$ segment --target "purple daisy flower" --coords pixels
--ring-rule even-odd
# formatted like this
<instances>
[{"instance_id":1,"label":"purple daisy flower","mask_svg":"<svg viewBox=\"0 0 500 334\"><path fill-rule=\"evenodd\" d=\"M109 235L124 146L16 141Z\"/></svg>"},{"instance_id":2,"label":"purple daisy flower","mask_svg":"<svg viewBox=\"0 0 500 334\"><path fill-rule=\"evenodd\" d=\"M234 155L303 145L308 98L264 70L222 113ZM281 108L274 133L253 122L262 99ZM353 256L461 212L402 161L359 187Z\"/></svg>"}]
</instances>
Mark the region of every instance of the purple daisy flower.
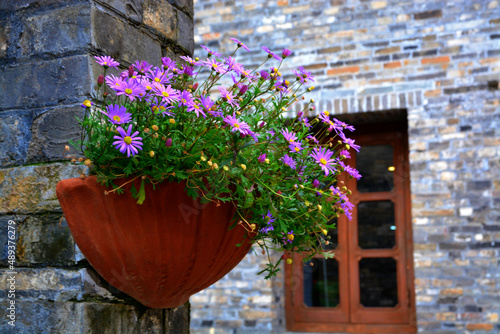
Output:
<instances>
[{"instance_id":1,"label":"purple daisy flower","mask_svg":"<svg viewBox=\"0 0 500 334\"><path fill-rule=\"evenodd\" d=\"M140 133L137 131L131 134L132 130L132 125L128 125L130 126L126 132L122 127L118 127L117 130L121 136L114 136L114 139L118 139L112 144L122 153L127 153L127 157L133 156L138 154L138 149L142 150L142 138L137 136Z\"/></svg>"},{"instance_id":2,"label":"purple daisy flower","mask_svg":"<svg viewBox=\"0 0 500 334\"><path fill-rule=\"evenodd\" d=\"M266 159L266 154L261 154L258 158L258 162L260 163L264 163Z\"/></svg>"},{"instance_id":3,"label":"purple daisy flower","mask_svg":"<svg viewBox=\"0 0 500 334\"><path fill-rule=\"evenodd\" d=\"M164 68L164 69L169 70L173 70L176 66L176 61L175 61L168 57L162 57L161 60L162 60L162 64Z\"/></svg>"},{"instance_id":4,"label":"purple daisy flower","mask_svg":"<svg viewBox=\"0 0 500 334\"><path fill-rule=\"evenodd\" d=\"M211 70L215 71L222 74L226 72L226 70L223 65L223 64L214 59L207 59L207 60L203 62L203 65L207 67L211 68Z\"/></svg>"},{"instance_id":5,"label":"purple daisy flower","mask_svg":"<svg viewBox=\"0 0 500 334\"><path fill-rule=\"evenodd\" d=\"M301 83L306 83L310 81L314 82L314 76L311 75L311 72L305 70L304 67L300 66L297 69L292 72L300 79Z\"/></svg>"},{"instance_id":6,"label":"purple daisy flower","mask_svg":"<svg viewBox=\"0 0 500 334\"><path fill-rule=\"evenodd\" d=\"M144 94L145 93L145 89L144 88L140 83L135 80L131 80L127 81L123 81L122 85L118 87L115 87L116 92L117 91L116 95L125 95L129 97L132 101L137 97Z\"/></svg>"},{"instance_id":7,"label":"purple daisy flower","mask_svg":"<svg viewBox=\"0 0 500 334\"><path fill-rule=\"evenodd\" d=\"M107 113L105 113L101 111L102 113L109 117L111 123L116 124L116 125L130 122L132 114L126 112L127 110L124 106L116 105L109 105L106 107Z\"/></svg>"},{"instance_id":8,"label":"purple daisy flower","mask_svg":"<svg viewBox=\"0 0 500 334\"><path fill-rule=\"evenodd\" d=\"M291 157L286 154L279 160L281 161L286 165L290 167L292 170L296 169L296 162Z\"/></svg>"},{"instance_id":9,"label":"purple daisy flower","mask_svg":"<svg viewBox=\"0 0 500 334\"><path fill-rule=\"evenodd\" d=\"M161 103L153 103L151 107L152 112L155 114L160 114L160 113L167 116L174 116L174 113L167 111L173 108L173 106L168 106L168 104L167 103L162 101Z\"/></svg>"},{"instance_id":10,"label":"purple daisy flower","mask_svg":"<svg viewBox=\"0 0 500 334\"><path fill-rule=\"evenodd\" d=\"M344 137L346 136L340 136L343 137L343 141L344 143L352 148L358 152L359 152L360 146L356 144L355 145L355 140L348 138Z\"/></svg>"},{"instance_id":11,"label":"purple daisy flower","mask_svg":"<svg viewBox=\"0 0 500 334\"><path fill-rule=\"evenodd\" d=\"M319 188L320 184L319 180L315 179L314 180L312 183L312 186L315 188Z\"/></svg>"},{"instance_id":12,"label":"purple daisy flower","mask_svg":"<svg viewBox=\"0 0 500 334\"><path fill-rule=\"evenodd\" d=\"M321 169L325 171L325 175L328 176L330 171L333 172L335 171L335 167L332 164L335 160L331 158L334 153L331 151L323 147L318 148L314 148L312 153L309 155L314 158L319 165L320 165Z\"/></svg>"},{"instance_id":13,"label":"purple daisy flower","mask_svg":"<svg viewBox=\"0 0 500 334\"><path fill-rule=\"evenodd\" d=\"M242 48L245 49L245 50L250 52L250 49L244 44L240 41L235 38L231 38L229 39L238 44L237 45L237 46Z\"/></svg>"},{"instance_id":14,"label":"purple daisy flower","mask_svg":"<svg viewBox=\"0 0 500 334\"><path fill-rule=\"evenodd\" d=\"M263 70L259 72L261 73L260 74L261 78L265 80L269 78L270 76L270 75L267 71Z\"/></svg>"},{"instance_id":15,"label":"purple daisy flower","mask_svg":"<svg viewBox=\"0 0 500 334\"><path fill-rule=\"evenodd\" d=\"M190 58L192 57L186 56L180 56L180 58L184 60L189 64L193 66L195 66L199 65L199 62L194 59Z\"/></svg>"},{"instance_id":16,"label":"purple daisy flower","mask_svg":"<svg viewBox=\"0 0 500 334\"><path fill-rule=\"evenodd\" d=\"M121 86L124 84L124 80L120 77L116 77L115 75L111 74L105 77L106 84L113 89L117 89L116 88Z\"/></svg>"},{"instance_id":17,"label":"purple daisy flower","mask_svg":"<svg viewBox=\"0 0 500 334\"><path fill-rule=\"evenodd\" d=\"M267 233L274 230L274 228L272 224L275 220L275 219L269 210L268 212L265 216L263 213L262 218L266 223L266 226L260 229L259 232L262 233Z\"/></svg>"},{"instance_id":18,"label":"purple daisy flower","mask_svg":"<svg viewBox=\"0 0 500 334\"><path fill-rule=\"evenodd\" d=\"M172 104L174 102L180 101L179 100L179 96L180 98L178 91L174 89L169 84L166 88L164 85L158 83L154 83L154 89L157 96L161 97L164 102Z\"/></svg>"},{"instance_id":19,"label":"purple daisy flower","mask_svg":"<svg viewBox=\"0 0 500 334\"><path fill-rule=\"evenodd\" d=\"M268 57L271 58L271 57L277 59L278 61L282 61L282 58L270 51L268 47L262 46L261 49L268 53Z\"/></svg>"},{"instance_id":20,"label":"purple daisy flower","mask_svg":"<svg viewBox=\"0 0 500 334\"><path fill-rule=\"evenodd\" d=\"M219 90L221 94L221 97L228 103L233 106L237 106L238 104L238 102L233 95L232 92L228 91L226 88L221 86L220 88L219 86Z\"/></svg>"},{"instance_id":21,"label":"purple daisy flower","mask_svg":"<svg viewBox=\"0 0 500 334\"><path fill-rule=\"evenodd\" d=\"M202 108L198 103L197 101L192 101L192 103L188 105L187 112L193 112L193 110L196 114L198 118L200 114L205 118L206 118L206 115Z\"/></svg>"},{"instance_id":22,"label":"purple daisy flower","mask_svg":"<svg viewBox=\"0 0 500 334\"><path fill-rule=\"evenodd\" d=\"M252 133L248 124L242 121L239 121L234 115L232 116L227 116L222 120L227 124L231 125L231 132L239 131L242 135L247 135Z\"/></svg>"},{"instance_id":23,"label":"purple daisy flower","mask_svg":"<svg viewBox=\"0 0 500 334\"><path fill-rule=\"evenodd\" d=\"M146 74L147 78L148 78L153 82L164 84L165 84L169 81L170 77L162 70L158 68L153 68L155 69L151 70Z\"/></svg>"},{"instance_id":24,"label":"purple daisy flower","mask_svg":"<svg viewBox=\"0 0 500 334\"><path fill-rule=\"evenodd\" d=\"M116 68L121 64L117 62L114 59L109 56L95 56L96 62L100 65L106 68L110 67L115 68Z\"/></svg>"},{"instance_id":25,"label":"purple daisy flower","mask_svg":"<svg viewBox=\"0 0 500 334\"><path fill-rule=\"evenodd\" d=\"M190 92L189 92L186 90L185 90L181 92L179 99L179 106L189 106L193 105L194 102Z\"/></svg>"},{"instance_id":26,"label":"purple daisy flower","mask_svg":"<svg viewBox=\"0 0 500 334\"><path fill-rule=\"evenodd\" d=\"M284 48L282 50L282 55L283 59L284 59L289 56L293 53L291 50Z\"/></svg>"},{"instance_id":27,"label":"purple daisy flower","mask_svg":"<svg viewBox=\"0 0 500 334\"><path fill-rule=\"evenodd\" d=\"M281 132L282 136L283 135L285 139L291 143L295 141L297 138L296 134L290 131L287 130L289 129L285 129L281 130Z\"/></svg>"},{"instance_id":28,"label":"purple daisy flower","mask_svg":"<svg viewBox=\"0 0 500 334\"><path fill-rule=\"evenodd\" d=\"M153 66L149 64L145 61L137 61L132 65L136 68L139 73L144 74L148 72L152 67Z\"/></svg>"},{"instance_id":29,"label":"purple daisy flower","mask_svg":"<svg viewBox=\"0 0 500 334\"><path fill-rule=\"evenodd\" d=\"M352 177L357 179L358 181L361 177L361 175L358 170L348 165L345 165L343 161L338 161L339 164L345 172L346 172Z\"/></svg>"},{"instance_id":30,"label":"purple daisy flower","mask_svg":"<svg viewBox=\"0 0 500 334\"><path fill-rule=\"evenodd\" d=\"M300 152L303 148L301 143L299 142L291 142L289 146L290 152L295 153L296 153Z\"/></svg>"},{"instance_id":31,"label":"purple daisy flower","mask_svg":"<svg viewBox=\"0 0 500 334\"><path fill-rule=\"evenodd\" d=\"M200 47L204 49L208 53L208 57L211 57L213 55L217 57L221 57L222 56L221 54L211 50L207 47L204 45L200 45Z\"/></svg>"}]
</instances>

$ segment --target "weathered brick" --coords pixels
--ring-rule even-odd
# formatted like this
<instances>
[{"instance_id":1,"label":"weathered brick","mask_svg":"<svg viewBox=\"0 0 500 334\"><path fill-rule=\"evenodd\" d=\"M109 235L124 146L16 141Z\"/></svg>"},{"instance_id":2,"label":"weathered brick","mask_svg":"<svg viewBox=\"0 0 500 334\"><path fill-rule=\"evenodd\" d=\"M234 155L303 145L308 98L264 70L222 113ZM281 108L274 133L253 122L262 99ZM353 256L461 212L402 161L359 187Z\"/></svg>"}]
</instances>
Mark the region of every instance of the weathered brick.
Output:
<instances>
[{"instance_id":1,"label":"weathered brick","mask_svg":"<svg viewBox=\"0 0 500 334\"><path fill-rule=\"evenodd\" d=\"M441 56L439 57L427 58L423 58L421 61L422 65L435 64L443 63L451 61L449 56Z\"/></svg>"},{"instance_id":2,"label":"weathered brick","mask_svg":"<svg viewBox=\"0 0 500 334\"><path fill-rule=\"evenodd\" d=\"M415 20L419 20L433 18L437 18L442 17L442 12L439 8L439 10L425 11L426 12L415 13L414 16Z\"/></svg>"},{"instance_id":3,"label":"weathered brick","mask_svg":"<svg viewBox=\"0 0 500 334\"><path fill-rule=\"evenodd\" d=\"M345 67L329 69L327 72L328 75L335 76L344 74L355 73L359 72L360 69L359 66L347 66L349 67Z\"/></svg>"}]
</instances>

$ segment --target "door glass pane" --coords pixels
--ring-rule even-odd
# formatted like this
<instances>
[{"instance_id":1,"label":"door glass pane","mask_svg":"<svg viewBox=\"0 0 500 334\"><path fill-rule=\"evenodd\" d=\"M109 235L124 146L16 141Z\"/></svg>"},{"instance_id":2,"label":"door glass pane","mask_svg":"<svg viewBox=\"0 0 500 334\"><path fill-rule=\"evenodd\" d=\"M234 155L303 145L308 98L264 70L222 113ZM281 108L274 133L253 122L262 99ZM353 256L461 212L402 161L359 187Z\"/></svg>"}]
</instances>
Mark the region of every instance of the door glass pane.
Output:
<instances>
[{"instance_id":1,"label":"door glass pane","mask_svg":"<svg viewBox=\"0 0 500 334\"><path fill-rule=\"evenodd\" d=\"M358 243L361 248L366 249L376 249L391 248L395 246L395 235L396 229L394 211L394 203L391 201L385 200L387 201L380 201L360 202L357 207L358 213Z\"/></svg>"},{"instance_id":2,"label":"door glass pane","mask_svg":"<svg viewBox=\"0 0 500 334\"><path fill-rule=\"evenodd\" d=\"M395 170L393 159L393 147L389 145L375 145L371 146L363 146L363 147L356 157L356 167L362 176L360 180L357 181L357 187L359 192L375 192L390 191L393 187L393 174Z\"/></svg>"},{"instance_id":3,"label":"door glass pane","mask_svg":"<svg viewBox=\"0 0 500 334\"><path fill-rule=\"evenodd\" d=\"M364 258L359 263L360 285L360 303L366 307L393 307L398 304L397 285L397 276L396 261L392 258Z\"/></svg>"},{"instance_id":4,"label":"door glass pane","mask_svg":"<svg viewBox=\"0 0 500 334\"><path fill-rule=\"evenodd\" d=\"M321 259L313 258L310 262L305 264L303 268L304 280L304 302L307 306L314 307L336 307L339 303L339 279L338 262L334 259Z\"/></svg>"}]
</instances>

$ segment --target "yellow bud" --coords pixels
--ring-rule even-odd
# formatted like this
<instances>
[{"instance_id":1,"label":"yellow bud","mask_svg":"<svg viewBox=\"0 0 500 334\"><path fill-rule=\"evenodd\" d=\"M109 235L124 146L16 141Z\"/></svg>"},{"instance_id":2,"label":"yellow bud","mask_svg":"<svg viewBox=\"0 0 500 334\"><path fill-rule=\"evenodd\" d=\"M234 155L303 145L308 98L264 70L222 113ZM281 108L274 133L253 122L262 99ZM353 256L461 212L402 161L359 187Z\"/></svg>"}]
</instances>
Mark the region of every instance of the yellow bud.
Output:
<instances>
[{"instance_id":1,"label":"yellow bud","mask_svg":"<svg viewBox=\"0 0 500 334\"><path fill-rule=\"evenodd\" d=\"M270 161L267 157L265 160L265 163L269 164L270 162Z\"/></svg>"},{"instance_id":2,"label":"yellow bud","mask_svg":"<svg viewBox=\"0 0 500 334\"><path fill-rule=\"evenodd\" d=\"M310 102L313 103L314 103L314 99L310 99Z\"/></svg>"},{"instance_id":3,"label":"yellow bud","mask_svg":"<svg viewBox=\"0 0 500 334\"><path fill-rule=\"evenodd\" d=\"M349 150L350 149L350 145L349 144L345 144L346 149Z\"/></svg>"},{"instance_id":4,"label":"yellow bud","mask_svg":"<svg viewBox=\"0 0 500 334\"><path fill-rule=\"evenodd\" d=\"M250 226L252 230L252 231L256 229L256 224L250 224Z\"/></svg>"},{"instance_id":5,"label":"yellow bud","mask_svg":"<svg viewBox=\"0 0 500 334\"><path fill-rule=\"evenodd\" d=\"M200 160L205 161L206 161L206 157L205 156L201 156Z\"/></svg>"},{"instance_id":6,"label":"yellow bud","mask_svg":"<svg viewBox=\"0 0 500 334\"><path fill-rule=\"evenodd\" d=\"M146 133L149 133L150 129L149 128L145 128L143 131Z\"/></svg>"},{"instance_id":7,"label":"yellow bud","mask_svg":"<svg viewBox=\"0 0 500 334\"><path fill-rule=\"evenodd\" d=\"M175 120L171 118L170 120L169 118L169 122L170 124L174 124L177 122Z\"/></svg>"},{"instance_id":8,"label":"yellow bud","mask_svg":"<svg viewBox=\"0 0 500 334\"><path fill-rule=\"evenodd\" d=\"M329 112L327 111L322 112L327 116L329 116Z\"/></svg>"},{"instance_id":9,"label":"yellow bud","mask_svg":"<svg viewBox=\"0 0 500 334\"><path fill-rule=\"evenodd\" d=\"M226 165L224 167L223 165L223 169L226 171L229 171L229 167Z\"/></svg>"},{"instance_id":10,"label":"yellow bud","mask_svg":"<svg viewBox=\"0 0 500 334\"><path fill-rule=\"evenodd\" d=\"M84 162L84 165L88 167L89 166L93 163L92 162L90 159L86 159Z\"/></svg>"},{"instance_id":11,"label":"yellow bud","mask_svg":"<svg viewBox=\"0 0 500 334\"><path fill-rule=\"evenodd\" d=\"M150 157L154 157L155 153L154 151L150 151L149 153Z\"/></svg>"},{"instance_id":12,"label":"yellow bud","mask_svg":"<svg viewBox=\"0 0 500 334\"><path fill-rule=\"evenodd\" d=\"M298 186L301 187L299 188L304 189L304 186L302 184Z\"/></svg>"},{"instance_id":13,"label":"yellow bud","mask_svg":"<svg viewBox=\"0 0 500 334\"><path fill-rule=\"evenodd\" d=\"M319 203L317 206L319 211L323 210L322 209L322 207Z\"/></svg>"},{"instance_id":14,"label":"yellow bud","mask_svg":"<svg viewBox=\"0 0 500 334\"><path fill-rule=\"evenodd\" d=\"M70 149L71 148L67 145L65 145L65 151L69 151Z\"/></svg>"},{"instance_id":15,"label":"yellow bud","mask_svg":"<svg viewBox=\"0 0 500 334\"><path fill-rule=\"evenodd\" d=\"M238 115L241 115L241 112L240 111L236 111L237 116Z\"/></svg>"},{"instance_id":16,"label":"yellow bud","mask_svg":"<svg viewBox=\"0 0 500 334\"><path fill-rule=\"evenodd\" d=\"M214 163L213 166L215 169L218 169L218 164L216 163Z\"/></svg>"},{"instance_id":17,"label":"yellow bud","mask_svg":"<svg viewBox=\"0 0 500 334\"><path fill-rule=\"evenodd\" d=\"M311 203L310 202L306 200L305 203L304 201L305 206L309 206Z\"/></svg>"},{"instance_id":18,"label":"yellow bud","mask_svg":"<svg viewBox=\"0 0 500 334\"><path fill-rule=\"evenodd\" d=\"M326 236L328 233L329 232L325 229L322 229L322 233Z\"/></svg>"},{"instance_id":19,"label":"yellow bud","mask_svg":"<svg viewBox=\"0 0 500 334\"><path fill-rule=\"evenodd\" d=\"M154 133L153 136L153 138L158 138L159 134L158 136L158 133Z\"/></svg>"},{"instance_id":20,"label":"yellow bud","mask_svg":"<svg viewBox=\"0 0 500 334\"><path fill-rule=\"evenodd\" d=\"M293 260L290 258L289 257L286 261L286 263L290 265L291 263L292 265Z\"/></svg>"},{"instance_id":21,"label":"yellow bud","mask_svg":"<svg viewBox=\"0 0 500 334\"><path fill-rule=\"evenodd\" d=\"M153 125L152 128L154 131L158 131L159 129L157 125Z\"/></svg>"},{"instance_id":22,"label":"yellow bud","mask_svg":"<svg viewBox=\"0 0 500 334\"><path fill-rule=\"evenodd\" d=\"M288 240L293 241L294 239L294 235L292 234L288 234L287 237Z\"/></svg>"},{"instance_id":23,"label":"yellow bud","mask_svg":"<svg viewBox=\"0 0 500 334\"><path fill-rule=\"evenodd\" d=\"M211 166L213 165L212 161L209 160L207 163L210 167Z\"/></svg>"},{"instance_id":24,"label":"yellow bud","mask_svg":"<svg viewBox=\"0 0 500 334\"><path fill-rule=\"evenodd\" d=\"M246 165L244 164L240 164L240 167L244 170L246 170Z\"/></svg>"},{"instance_id":25,"label":"yellow bud","mask_svg":"<svg viewBox=\"0 0 500 334\"><path fill-rule=\"evenodd\" d=\"M85 159L81 157L79 158L78 159L79 162L83 162L84 160Z\"/></svg>"}]
</instances>

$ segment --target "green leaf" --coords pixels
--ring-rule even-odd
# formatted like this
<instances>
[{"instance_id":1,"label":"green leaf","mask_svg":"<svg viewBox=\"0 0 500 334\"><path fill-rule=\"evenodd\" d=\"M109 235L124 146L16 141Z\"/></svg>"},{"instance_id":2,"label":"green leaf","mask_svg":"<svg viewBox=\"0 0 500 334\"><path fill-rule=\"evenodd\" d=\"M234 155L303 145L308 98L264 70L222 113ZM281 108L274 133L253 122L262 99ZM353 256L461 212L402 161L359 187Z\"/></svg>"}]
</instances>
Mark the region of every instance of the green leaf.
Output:
<instances>
[{"instance_id":1,"label":"green leaf","mask_svg":"<svg viewBox=\"0 0 500 334\"><path fill-rule=\"evenodd\" d=\"M140 189L138 195L137 205L138 203L139 205L143 203L146 197L145 190L145 182L144 178L141 182Z\"/></svg>"}]
</instances>

